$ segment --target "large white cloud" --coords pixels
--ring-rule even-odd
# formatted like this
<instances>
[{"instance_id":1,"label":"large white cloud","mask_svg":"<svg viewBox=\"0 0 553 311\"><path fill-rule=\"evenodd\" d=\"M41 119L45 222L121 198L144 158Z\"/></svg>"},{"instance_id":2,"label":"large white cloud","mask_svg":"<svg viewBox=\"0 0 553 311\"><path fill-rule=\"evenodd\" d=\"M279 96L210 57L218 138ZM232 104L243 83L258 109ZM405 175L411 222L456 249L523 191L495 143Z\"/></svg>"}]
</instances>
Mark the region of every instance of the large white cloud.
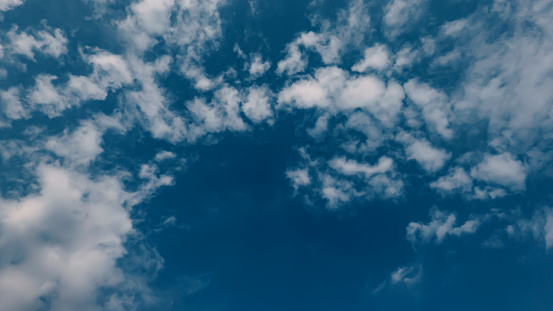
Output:
<instances>
[{"instance_id":1,"label":"large white cloud","mask_svg":"<svg viewBox=\"0 0 553 311\"><path fill-rule=\"evenodd\" d=\"M116 260L126 253L124 243L127 236L133 232L132 222L124 205L128 195L123 189L118 177L104 176L95 180L86 175L72 171L54 164L42 164L36 168L40 192L16 199L2 199L0 247L2 251L0 274L0 305L3 310L32 310L40 307L42 298L52 299L50 310L91 310L95 308L99 288L115 286L124 280L123 272L116 267Z\"/></svg>"},{"instance_id":2,"label":"large white cloud","mask_svg":"<svg viewBox=\"0 0 553 311\"><path fill-rule=\"evenodd\" d=\"M486 155L481 163L480 163L471 170L471 175L475 178L494 184L498 184L509 188L513 190L522 190L525 188L526 174L527 176L526 170L522 162L517 160L509 153L503 153L505 154L493 155Z\"/></svg>"}]
</instances>

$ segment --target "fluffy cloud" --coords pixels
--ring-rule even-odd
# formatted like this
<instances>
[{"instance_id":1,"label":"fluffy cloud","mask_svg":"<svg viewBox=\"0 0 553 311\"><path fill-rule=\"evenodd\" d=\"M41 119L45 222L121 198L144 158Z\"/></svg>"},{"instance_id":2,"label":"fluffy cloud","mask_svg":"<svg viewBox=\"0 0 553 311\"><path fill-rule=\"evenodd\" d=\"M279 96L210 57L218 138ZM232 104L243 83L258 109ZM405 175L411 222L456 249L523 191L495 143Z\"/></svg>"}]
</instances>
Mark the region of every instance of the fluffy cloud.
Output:
<instances>
[{"instance_id":1,"label":"fluffy cloud","mask_svg":"<svg viewBox=\"0 0 553 311\"><path fill-rule=\"evenodd\" d=\"M270 118L274 115L272 109L270 102L271 98L269 89L263 86L264 87L252 87L250 88L246 99L242 106L242 110L247 117L252 121L257 123Z\"/></svg>"},{"instance_id":2,"label":"fluffy cloud","mask_svg":"<svg viewBox=\"0 0 553 311\"><path fill-rule=\"evenodd\" d=\"M553 246L553 210L550 208L543 208L536 210L532 218L526 219L522 218L518 219L515 223L507 226L506 230L509 236L521 238L523 236L529 234L536 240L544 244L546 249L551 249Z\"/></svg>"},{"instance_id":3,"label":"fluffy cloud","mask_svg":"<svg viewBox=\"0 0 553 311\"><path fill-rule=\"evenodd\" d=\"M2 268L0 270L0 305L7 310L27 310L41 308L44 298L51 299L50 310L63 310L76 309L87 310L95 306L99 287L112 287L124 281L124 274L116 265L116 261L126 253L124 243L127 236L133 233L132 223L128 213L124 206L127 194L116 177L106 176L93 180L87 176L52 164L42 164L36 169L41 192L12 200L3 200L1 212L2 232L0 242Z\"/></svg>"},{"instance_id":4,"label":"fluffy cloud","mask_svg":"<svg viewBox=\"0 0 553 311\"><path fill-rule=\"evenodd\" d=\"M409 80L404 86L407 95L415 104L421 110L427 125L433 130L448 140L453 137L453 131L450 126L451 110L451 106L446 95L426 84L421 83L415 80Z\"/></svg>"},{"instance_id":5,"label":"fluffy cloud","mask_svg":"<svg viewBox=\"0 0 553 311\"><path fill-rule=\"evenodd\" d=\"M447 160L451 159L451 154L444 150L433 147L426 139L419 140L408 134L399 135L399 140L405 144L405 152L409 160L414 160L425 170L431 173L436 172L443 168Z\"/></svg>"},{"instance_id":6,"label":"fluffy cloud","mask_svg":"<svg viewBox=\"0 0 553 311\"><path fill-rule=\"evenodd\" d=\"M251 57L252 58L248 72L249 72L251 78L257 78L261 76L270 69L271 65L270 61L267 60L265 61L262 60L262 56L258 54L256 54Z\"/></svg>"},{"instance_id":7,"label":"fluffy cloud","mask_svg":"<svg viewBox=\"0 0 553 311\"><path fill-rule=\"evenodd\" d=\"M0 0L0 11L7 11L12 9L23 4L23 0Z\"/></svg>"},{"instance_id":8,"label":"fluffy cloud","mask_svg":"<svg viewBox=\"0 0 553 311\"><path fill-rule=\"evenodd\" d=\"M490 183L504 186L513 190L521 190L525 189L526 175L526 170L522 162L517 160L510 154L504 153L505 154L493 155L486 155L481 163L479 164L471 170L471 176L477 179Z\"/></svg>"},{"instance_id":9,"label":"fluffy cloud","mask_svg":"<svg viewBox=\"0 0 553 311\"><path fill-rule=\"evenodd\" d=\"M343 157L332 159L329 163L330 167L344 175L349 175L364 174L367 179L371 177L376 174L381 174L391 170L393 166L393 160L389 158L385 157L380 158L376 165L372 166L365 164L359 163L353 160L349 160Z\"/></svg>"},{"instance_id":10,"label":"fluffy cloud","mask_svg":"<svg viewBox=\"0 0 553 311\"><path fill-rule=\"evenodd\" d=\"M87 165L104 151L100 146L103 134L93 122L85 122L71 134L65 133L59 137L51 137L46 143L46 148L58 155L62 157L68 162L68 166L79 165Z\"/></svg>"},{"instance_id":11,"label":"fluffy cloud","mask_svg":"<svg viewBox=\"0 0 553 311\"><path fill-rule=\"evenodd\" d=\"M408 266L398 267L390 276L390 283L393 285L404 284L410 286L417 283L421 281L422 275L422 265L410 265Z\"/></svg>"},{"instance_id":12,"label":"fluffy cloud","mask_svg":"<svg viewBox=\"0 0 553 311\"><path fill-rule=\"evenodd\" d=\"M286 50L286 57L277 64L277 73L281 74L285 73L291 75L304 71L308 63L308 57L306 53L302 52L302 48L316 52L321 58L325 65L337 64L341 62L341 57L346 47L359 47L363 42L367 33L370 33L370 18L367 5L364 0L355 0L350 2L348 8L341 11L338 14L337 20L331 23L328 21L319 21L321 30L317 32L312 31L300 33L296 39L287 45Z\"/></svg>"},{"instance_id":13,"label":"fluffy cloud","mask_svg":"<svg viewBox=\"0 0 553 311\"><path fill-rule=\"evenodd\" d=\"M334 210L355 199L368 200L376 198L385 199L396 199L402 196L404 184L400 176L395 172L393 160L387 157L382 157L373 165L342 157L336 157L328 161L321 159L313 160L303 149L299 151L304 159L304 167L287 171L287 175L296 191L304 187L309 196L319 196L327 202L327 209Z\"/></svg>"},{"instance_id":14,"label":"fluffy cloud","mask_svg":"<svg viewBox=\"0 0 553 311\"><path fill-rule=\"evenodd\" d=\"M358 108L368 111L378 120L386 126L392 126L397 120L397 116L400 111L404 94L402 87L393 80L386 83L377 77L372 75L360 76L351 76L345 71L336 67L325 67L317 70L314 76L297 81L283 89L278 95L278 102L282 105L292 105L293 107L306 109L315 107L332 111L352 111Z\"/></svg>"},{"instance_id":15,"label":"fluffy cloud","mask_svg":"<svg viewBox=\"0 0 553 311\"><path fill-rule=\"evenodd\" d=\"M387 34L392 37L399 35L406 30L406 26L410 23L416 22L420 17L426 2L425 0L414 0L410 1L404 0L393 0L388 2L388 3L384 9L384 14L383 21L387 28Z\"/></svg>"},{"instance_id":16,"label":"fluffy cloud","mask_svg":"<svg viewBox=\"0 0 553 311\"><path fill-rule=\"evenodd\" d=\"M450 236L455 236L459 237L465 235L475 233L481 224L481 220L477 219L470 219L460 226L456 226L457 216L453 213L447 213L434 208L431 212L432 221L426 224L415 222L410 222L406 230L407 232L406 237L412 243L427 243L431 242L442 243L444 239Z\"/></svg>"},{"instance_id":17,"label":"fluffy cloud","mask_svg":"<svg viewBox=\"0 0 553 311\"><path fill-rule=\"evenodd\" d=\"M34 61L36 52L56 58L58 58L62 55L67 53L67 47L66 47L68 40L61 29L52 30L48 28L45 30L38 31L34 34L30 34L25 32L20 31L17 27L13 27L7 34L9 40L9 44L7 48L8 52L14 55L23 55ZM2 3L0 3L0 11L2 8Z\"/></svg>"},{"instance_id":18,"label":"fluffy cloud","mask_svg":"<svg viewBox=\"0 0 553 311\"><path fill-rule=\"evenodd\" d=\"M445 193L457 192L467 192L471 190L473 182L471 177L469 175L464 169L460 167L455 167L457 168L451 169L448 175L440 177L438 180L430 184L431 187Z\"/></svg>"},{"instance_id":19,"label":"fluffy cloud","mask_svg":"<svg viewBox=\"0 0 553 311\"><path fill-rule=\"evenodd\" d=\"M386 69L390 64L390 58L389 53L387 49L384 45L378 44L374 46L366 49L364 53L364 59L354 65L352 68L353 71L361 72L365 72L370 69L381 70Z\"/></svg>"}]
</instances>

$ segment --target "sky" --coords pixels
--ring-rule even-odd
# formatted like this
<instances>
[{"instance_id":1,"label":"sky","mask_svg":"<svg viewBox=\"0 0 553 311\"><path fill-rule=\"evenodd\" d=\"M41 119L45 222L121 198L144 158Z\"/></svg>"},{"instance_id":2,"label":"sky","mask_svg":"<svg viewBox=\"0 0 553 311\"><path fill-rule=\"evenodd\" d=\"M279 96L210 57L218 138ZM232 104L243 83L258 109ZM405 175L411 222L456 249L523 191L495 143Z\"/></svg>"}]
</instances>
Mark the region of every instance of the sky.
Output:
<instances>
[{"instance_id":1,"label":"sky","mask_svg":"<svg viewBox=\"0 0 553 311\"><path fill-rule=\"evenodd\" d=\"M0 311L110 311L189 310L193 311L370 310L553 310L553 24L553 1L547 0L59 0L0 0Z\"/></svg>"}]
</instances>

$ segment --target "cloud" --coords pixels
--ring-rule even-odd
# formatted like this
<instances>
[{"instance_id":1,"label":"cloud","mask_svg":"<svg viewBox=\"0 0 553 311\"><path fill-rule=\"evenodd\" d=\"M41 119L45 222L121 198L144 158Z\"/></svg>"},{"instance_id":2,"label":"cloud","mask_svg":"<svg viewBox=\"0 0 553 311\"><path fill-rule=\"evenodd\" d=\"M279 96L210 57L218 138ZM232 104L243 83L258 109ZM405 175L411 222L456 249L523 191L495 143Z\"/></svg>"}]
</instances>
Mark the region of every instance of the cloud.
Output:
<instances>
[{"instance_id":1,"label":"cloud","mask_svg":"<svg viewBox=\"0 0 553 311\"><path fill-rule=\"evenodd\" d=\"M340 173L345 175L349 175L364 174L367 179L371 177L376 174L381 174L387 172L391 170L393 166L393 160L387 157L383 157L379 159L378 163L374 166L359 163L353 160L349 160L344 157L335 158L329 161L329 166Z\"/></svg>"},{"instance_id":2,"label":"cloud","mask_svg":"<svg viewBox=\"0 0 553 311\"><path fill-rule=\"evenodd\" d=\"M404 285L410 286L417 283L421 282L423 269L421 265L407 265L409 266L398 267L390 276L390 281L391 285L406 284Z\"/></svg>"},{"instance_id":3,"label":"cloud","mask_svg":"<svg viewBox=\"0 0 553 311\"><path fill-rule=\"evenodd\" d=\"M211 103L207 103L201 98L197 98L193 101L187 103L187 108L193 115L196 122L190 126L190 137L194 139L207 133L214 133L227 130L234 131L243 131L247 129L247 126L242 119L240 115L240 95L237 90L229 86L225 86L214 93L214 99Z\"/></svg>"},{"instance_id":4,"label":"cloud","mask_svg":"<svg viewBox=\"0 0 553 311\"><path fill-rule=\"evenodd\" d=\"M402 34L406 30L407 26L417 21L420 17L426 3L426 0L413 0L409 1L405 0L391 0L385 7L383 21L387 28L385 33L392 38Z\"/></svg>"},{"instance_id":5,"label":"cloud","mask_svg":"<svg viewBox=\"0 0 553 311\"><path fill-rule=\"evenodd\" d=\"M105 100L109 91L119 89L133 81L133 76L126 61L120 56L100 50L95 50L90 54L83 54L83 58L92 68L92 72L86 76L77 76L70 74L64 83L55 83L61 78L50 74L39 74L34 79L34 85L25 89L14 87L0 93L6 117L15 120L29 118L32 111L40 111L51 118L62 115L65 110L91 100Z\"/></svg>"},{"instance_id":6,"label":"cloud","mask_svg":"<svg viewBox=\"0 0 553 311\"><path fill-rule=\"evenodd\" d=\"M525 189L526 175L526 169L521 161L516 160L512 155L508 153L496 155L486 154L480 164L479 164L471 170L471 176L477 179L490 183L504 186L514 191Z\"/></svg>"},{"instance_id":7,"label":"cloud","mask_svg":"<svg viewBox=\"0 0 553 311\"><path fill-rule=\"evenodd\" d=\"M124 281L124 275L115 262L125 254L124 242L127 236L133 233L132 222L124 205L127 195L117 177L105 176L92 180L87 176L56 165L42 164L36 169L41 192L12 200L3 200L0 243L2 267L0 271L0 305L3 310L27 310L41 308L43 297L51 300L50 310L87 309L96 305L99 287L113 287Z\"/></svg>"},{"instance_id":8,"label":"cloud","mask_svg":"<svg viewBox=\"0 0 553 311\"><path fill-rule=\"evenodd\" d=\"M506 231L511 238L522 238L528 235L540 243L545 246L545 249L551 249L553 246L553 209L546 207L535 209L531 218L524 218L520 217L515 219L514 223L507 226Z\"/></svg>"},{"instance_id":9,"label":"cloud","mask_svg":"<svg viewBox=\"0 0 553 311\"><path fill-rule=\"evenodd\" d=\"M178 156L174 153L169 151L161 151L157 153L154 158L157 162L159 162L177 157Z\"/></svg>"},{"instance_id":10,"label":"cloud","mask_svg":"<svg viewBox=\"0 0 553 311\"><path fill-rule=\"evenodd\" d=\"M410 80L403 86L407 95L415 104L421 110L427 125L434 131L441 135L444 138L449 139L453 137L453 131L450 124L451 112L451 106L446 95L426 84L421 83L415 80Z\"/></svg>"},{"instance_id":11,"label":"cloud","mask_svg":"<svg viewBox=\"0 0 553 311\"><path fill-rule=\"evenodd\" d=\"M254 79L262 76L266 72L270 69L271 65L270 61L267 60L265 61L262 60L262 56L258 54L255 54L250 57L252 58L248 72L249 70L250 77Z\"/></svg>"},{"instance_id":12,"label":"cloud","mask_svg":"<svg viewBox=\"0 0 553 311\"><path fill-rule=\"evenodd\" d=\"M438 190L445 194L459 192L463 193L470 191L473 183L472 179L469 175L464 169L460 167L450 169L448 175L440 177L437 181L431 183L430 187Z\"/></svg>"},{"instance_id":13,"label":"cloud","mask_svg":"<svg viewBox=\"0 0 553 311\"><path fill-rule=\"evenodd\" d=\"M102 137L103 133L93 122L84 122L72 134L64 133L62 136L50 138L46 143L46 148L58 155L62 157L68 162L68 166L79 165L89 165L103 150L100 145L102 142Z\"/></svg>"},{"instance_id":14,"label":"cloud","mask_svg":"<svg viewBox=\"0 0 553 311\"><path fill-rule=\"evenodd\" d=\"M456 226L457 216L453 213L447 213L434 208L430 213L432 220L427 225L419 222L410 222L406 230L407 231L406 238L413 244L434 242L439 244L443 242L446 237L455 236L459 237L464 235L473 234L478 229L481 224L481 220L477 218L468 220L463 224L459 226Z\"/></svg>"},{"instance_id":15,"label":"cloud","mask_svg":"<svg viewBox=\"0 0 553 311\"><path fill-rule=\"evenodd\" d=\"M286 57L277 63L277 73L281 75L285 73L291 75L304 71L309 62L308 57L301 48L316 52L321 58L324 65L340 64L341 58L347 47L359 47L363 42L367 34L371 32L370 23L370 18L365 0L356 0L350 2L347 8L338 12L337 20L332 22L324 20L316 20L320 25L320 31L316 32L312 31L304 32L300 33L295 40L289 43L286 47Z\"/></svg>"},{"instance_id":16,"label":"cloud","mask_svg":"<svg viewBox=\"0 0 553 311\"><path fill-rule=\"evenodd\" d=\"M377 198L387 200L393 200L402 197L404 184L399 175L395 172L393 160L387 157L382 157L373 165L342 157L336 157L327 161L323 158L312 160L304 148L299 150L303 158L303 166L287 172L287 176L296 190L304 189L309 196L320 197L327 202L326 207L330 210L335 210L354 200L371 200Z\"/></svg>"},{"instance_id":17,"label":"cloud","mask_svg":"<svg viewBox=\"0 0 553 311\"><path fill-rule=\"evenodd\" d=\"M271 97L269 89L265 85L260 87L250 87L248 91L249 91L246 99L242 105L241 109L248 118L254 122L258 123L273 117L272 107L270 103Z\"/></svg>"},{"instance_id":18,"label":"cloud","mask_svg":"<svg viewBox=\"0 0 553 311\"><path fill-rule=\"evenodd\" d=\"M21 101L20 94L20 89L17 87L11 87L5 91L0 91L0 98L2 106L2 110L5 116L9 119L13 119L15 120L20 119L24 119L29 117L28 109L24 106L24 102Z\"/></svg>"},{"instance_id":19,"label":"cloud","mask_svg":"<svg viewBox=\"0 0 553 311\"><path fill-rule=\"evenodd\" d=\"M309 173L307 169L298 169L294 170L290 170L286 172L286 176L292 183L292 185L297 191L299 187L302 187L307 186L311 184L311 178L309 177Z\"/></svg>"},{"instance_id":20,"label":"cloud","mask_svg":"<svg viewBox=\"0 0 553 311\"><path fill-rule=\"evenodd\" d=\"M444 150L433 147L426 139L417 139L408 134L398 136L400 141L405 144L405 152L408 160L414 160L425 170L430 173L436 172L442 169L446 163L451 158L451 154Z\"/></svg>"},{"instance_id":21,"label":"cloud","mask_svg":"<svg viewBox=\"0 0 553 311\"><path fill-rule=\"evenodd\" d=\"M369 112L384 125L391 126L397 121L397 116L400 111L404 94L402 87L394 81L385 82L373 75L351 76L345 71L339 68L333 66L316 69L314 76L299 80L281 90L278 96L278 103L282 105L290 105L295 108L303 109L316 108L325 109L335 113L341 111L351 111L360 108Z\"/></svg>"},{"instance_id":22,"label":"cloud","mask_svg":"<svg viewBox=\"0 0 553 311\"><path fill-rule=\"evenodd\" d=\"M22 55L32 60L35 60L35 53L40 53L51 57L58 58L67 53L67 46L68 40L61 29L55 29L53 30L46 26L46 30L37 31L33 34L23 32L16 27L14 27L6 34L9 40L9 44L6 48L7 52L13 55ZM0 3L0 11L2 8L2 3Z\"/></svg>"},{"instance_id":23,"label":"cloud","mask_svg":"<svg viewBox=\"0 0 553 311\"><path fill-rule=\"evenodd\" d=\"M23 0L0 0L0 11L8 11L14 9L14 8L23 4Z\"/></svg>"},{"instance_id":24,"label":"cloud","mask_svg":"<svg viewBox=\"0 0 553 311\"><path fill-rule=\"evenodd\" d=\"M353 71L361 72L365 72L371 69L378 70L382 70L388 68L390 64L390 58L389 53L385 45L378 44L374 46L366 49L364 53L364 59L354 65L352 68Z\"/></svg>"}]
</instances>

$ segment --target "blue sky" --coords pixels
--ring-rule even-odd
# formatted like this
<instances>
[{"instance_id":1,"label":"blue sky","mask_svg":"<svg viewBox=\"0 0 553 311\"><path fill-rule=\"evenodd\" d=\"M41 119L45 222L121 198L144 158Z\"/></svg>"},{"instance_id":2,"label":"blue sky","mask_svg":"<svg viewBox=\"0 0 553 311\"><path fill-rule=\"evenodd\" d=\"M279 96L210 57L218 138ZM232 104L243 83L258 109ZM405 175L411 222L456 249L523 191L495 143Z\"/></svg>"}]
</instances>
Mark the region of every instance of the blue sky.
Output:
<instances>
[{"instance_id":1,"label":"blue sky","mask_svg":"<svg viewBox=\"0 0 553 311\"><path fill-rule=\"evenodd\" d=\"M553 306L553 148L553 2L546 0L447 0L310 0L292 1L246 0L0 0L0 310L199 310L551 310Z\"/></svg>"}]
</instances>

